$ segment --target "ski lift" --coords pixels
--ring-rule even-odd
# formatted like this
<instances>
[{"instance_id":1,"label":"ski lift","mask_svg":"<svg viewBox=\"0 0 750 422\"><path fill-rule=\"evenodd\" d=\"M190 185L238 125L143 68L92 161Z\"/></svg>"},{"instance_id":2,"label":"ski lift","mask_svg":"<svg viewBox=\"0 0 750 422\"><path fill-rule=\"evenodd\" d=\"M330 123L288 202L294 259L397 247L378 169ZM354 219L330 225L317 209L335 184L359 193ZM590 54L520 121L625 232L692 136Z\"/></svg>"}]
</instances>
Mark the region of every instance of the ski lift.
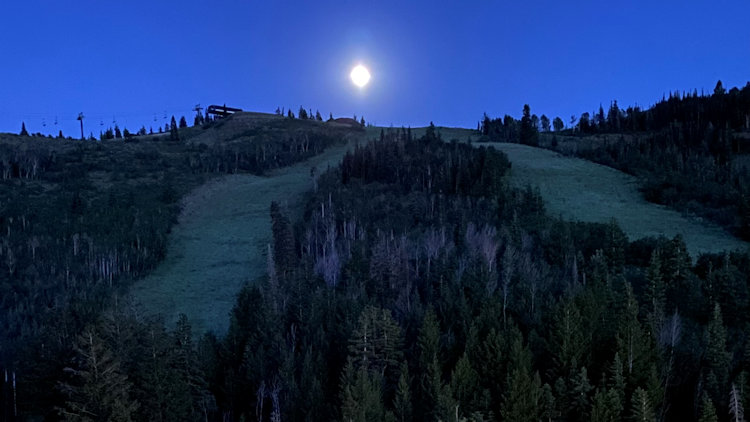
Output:
<instances>
[{"instance_id":1,"label":"ski lift","mask_svg":"<svg viewBox=\"0 0 750 422\"><path fill-rule=\"evenodd\" d=\"M42 125L45 129L46 127L46 120L44 117L42 120Z\"/></svg>"},{"instance_id":2,"label":"ski lift","mask_svg":"<svg viewBox=\"0 0 750 422\"><path fill-rule=\"evenodd\" d=\"M54 122L54 125L57 126L58 124L58 119L56 115Z\"/></svg>"}]
</instances>

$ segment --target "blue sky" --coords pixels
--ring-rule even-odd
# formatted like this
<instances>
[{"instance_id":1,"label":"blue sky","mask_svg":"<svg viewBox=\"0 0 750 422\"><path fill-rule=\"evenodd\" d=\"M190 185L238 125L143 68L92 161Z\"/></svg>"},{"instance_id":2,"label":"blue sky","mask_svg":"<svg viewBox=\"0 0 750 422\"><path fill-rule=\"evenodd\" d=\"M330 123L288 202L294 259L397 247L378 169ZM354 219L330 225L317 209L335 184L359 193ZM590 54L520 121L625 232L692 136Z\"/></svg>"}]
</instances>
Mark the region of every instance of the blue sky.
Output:
<instances>
[{"instance_id":1,"label":"blue sky","mask_svg":"<svg viewBox=\"0 0 750 422\"><path fill-rule=\"evenodd\" d=\"M524 102L536 113L562 117L564 121L617 99L619 104L648 106L671 90L712 90L718 78L727 86L744 86L750 79L750 4L747 0L717 1L686 0L628 1L616 6L608 2L498 1L383 1L295 2L234 0L200 1L27 1L5 2L0 15L0 132L17 132L23 120L31 132L78 134L77 113L84 112L87 134L116 122L131 129L165 124L164 114L191 117L193 105L224 104L271 113L278 105L297 110L300 105L337 116L361 115L376 124L422 126L432 121L441 125L475 127L482 114L519 116ZM365 90L355 89L348 80L348 71L359 61L369 66L374 78Z\"/></svg>"}]
</instances>

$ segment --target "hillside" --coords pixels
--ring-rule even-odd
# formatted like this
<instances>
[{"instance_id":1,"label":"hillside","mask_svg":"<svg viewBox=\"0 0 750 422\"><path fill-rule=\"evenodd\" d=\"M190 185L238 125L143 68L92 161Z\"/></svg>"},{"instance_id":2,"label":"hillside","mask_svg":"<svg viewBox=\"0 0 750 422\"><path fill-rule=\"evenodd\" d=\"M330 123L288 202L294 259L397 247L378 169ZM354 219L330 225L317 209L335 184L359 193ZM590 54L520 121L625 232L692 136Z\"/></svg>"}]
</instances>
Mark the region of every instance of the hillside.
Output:
<instances>
[{"instance_id":1,"label":"hillside","mask_svg":"<svg viewBox=\"0 0 750 422\"><path fill-rule=\"evenodd\" d=\"M354 140L329 148L325 152L300 163L259 176L244 174L229 175L214 179L190 192L182 201L182 210L175 228L170 236L165 259L152 273L136 282L132 288L133 299L149 314L162 314L171 325L180 313L186 314L197 332L212 330L219 333L226 332L229 315L237 294L244 283L253 282L266 274L267 247L271 240L271 223L269 209L272 200L281 203L293 214L297 215L303 193L313 188L314 178L331 166L337 166L346 149L352 147Z\"/></svg>"},{"instance_id":2,"label":"hillside","mask_svg":"<svg viewBox=\"0 0 750 422\"><path fill-rule=\"evenodd\" d=\"M506 153L512 164L510 175L514 185L522 188L528 185L538 189L551 216L560 216L569 221L608 223L614 219L631 240L647 237L663 236L671 238L678 234L683 238L691 255L695 257L702 253L718 253L725 250L746 249L749 245L716 224L698 217L689 217L665 206L646 201L640 189L642 183L638 178L601 164L548 150L514 143L496 143L474 142L474 146L492 146ZM479 139L476 131L454 128L437 128L443 139ZM573 148L572 144L563 142L559 136L561 148ZM413 130L416 135L424 133L425 127Z\"/></svg>"}]
</instances>

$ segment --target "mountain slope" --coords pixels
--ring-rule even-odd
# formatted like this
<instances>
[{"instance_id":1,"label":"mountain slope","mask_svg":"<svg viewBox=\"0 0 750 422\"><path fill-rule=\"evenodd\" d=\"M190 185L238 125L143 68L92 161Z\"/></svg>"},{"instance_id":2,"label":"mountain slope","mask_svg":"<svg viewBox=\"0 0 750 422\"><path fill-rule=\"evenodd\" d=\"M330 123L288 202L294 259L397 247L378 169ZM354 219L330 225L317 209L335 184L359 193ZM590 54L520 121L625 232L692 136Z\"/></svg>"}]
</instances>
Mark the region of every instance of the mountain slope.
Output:
<instances>
[{"instance_id":1,"label":"mountain slope","mask_svg":"<svg viewBox=\"0 0 750 422\"><path fill-rule=\"evenodd\" d=\"M151 274L135 283L131 290L136 303L142 304L147 314L159 313L169 322L174 321L181 312L186 314L197 332L208 330L224 332L229 321L227 316L235 302L236 294L245 282L252 281L266 273L266 249L271 237L270 202L276 201L292 210L297 210L302 193L312 188L311 168L317 168L317 173L337 164L350 144L332 147L312 158L289 167L272 171L267 177L244 174L230 175L215 179L191 192L183 201L183 210L168 242L166 259Z\"/></svg>"}]
</instances>

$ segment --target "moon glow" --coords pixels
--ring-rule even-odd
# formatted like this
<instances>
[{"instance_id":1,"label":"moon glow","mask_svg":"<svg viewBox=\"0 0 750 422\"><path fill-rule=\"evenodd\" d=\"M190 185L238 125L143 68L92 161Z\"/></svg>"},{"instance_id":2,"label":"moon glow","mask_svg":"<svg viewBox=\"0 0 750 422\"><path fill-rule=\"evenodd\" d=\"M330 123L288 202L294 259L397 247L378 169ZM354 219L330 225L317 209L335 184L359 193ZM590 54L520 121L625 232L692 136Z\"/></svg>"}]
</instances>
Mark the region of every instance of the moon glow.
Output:
<instances>
[{"instance_id":1,"label":"moon glow","mask_svg":"<svg viewBox=\"0 0 750 422\"><path fill-rule=\"evenodd\" d=\"M354 67L350 73L350 77L353 83L360 88L362 88L368 84L371 78L371 75L367 68L360 64Z\"/></svg>"}]
</instances>

